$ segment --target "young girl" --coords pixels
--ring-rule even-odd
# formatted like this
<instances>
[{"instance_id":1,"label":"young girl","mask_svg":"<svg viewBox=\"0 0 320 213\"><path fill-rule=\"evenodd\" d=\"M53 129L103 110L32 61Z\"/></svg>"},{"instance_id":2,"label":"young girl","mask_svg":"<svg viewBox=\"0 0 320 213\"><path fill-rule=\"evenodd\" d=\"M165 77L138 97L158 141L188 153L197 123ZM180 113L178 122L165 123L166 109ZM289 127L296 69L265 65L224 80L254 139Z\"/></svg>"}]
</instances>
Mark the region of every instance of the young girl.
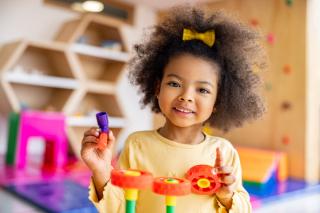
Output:
<instances>
[{"instance_id":1,"label":"young girl","mask_svg":"<svg viewBox=\"0 0 320 213\"><path fill-rule=\"evenodd\" d=\"M154 112L161 112L166 119L165 125L156 130L136 132L130 135L120 156L118 166L122 169L137 169L151 172L154 177L184 177L189 168L199 164L205 164L214 166L214 173L218 174L222 187L215 193L211 195L198 195L192 194L178 198L176 213L252 212L248 194L242 186L241 168L238 154L231 144L225 139L208 135L202 131L204 123L208 123L214 127L225 130L242 125L245 120L258 118L264 111L263 104L255 89L259 82L259 78L253 69L264 65L263 51L258 42L260 38L256 32L219 12L207 16L200 9L188 7L179 7L173 9L167 18L161 23L155 26L154 30L148 39L135 47L136 54L130 64L131 69L130 76L132 83L138 86L143 96L143 104L151 106ZM114 186L109 182L111 169L112 149L115 139L111 131L109 133L108 146L102 151L97 148L97 139L99 132L95 127L85 132L82 144L81 154L84 161L92 171L93 175L89 190L89 197L100 212L115 213L123 213L125 208L124 192L119 188ZM137 213L165 213L164 197L156 194L149 190L141 190L139 196L136 208Z\"/></svg>"}]
</instances>

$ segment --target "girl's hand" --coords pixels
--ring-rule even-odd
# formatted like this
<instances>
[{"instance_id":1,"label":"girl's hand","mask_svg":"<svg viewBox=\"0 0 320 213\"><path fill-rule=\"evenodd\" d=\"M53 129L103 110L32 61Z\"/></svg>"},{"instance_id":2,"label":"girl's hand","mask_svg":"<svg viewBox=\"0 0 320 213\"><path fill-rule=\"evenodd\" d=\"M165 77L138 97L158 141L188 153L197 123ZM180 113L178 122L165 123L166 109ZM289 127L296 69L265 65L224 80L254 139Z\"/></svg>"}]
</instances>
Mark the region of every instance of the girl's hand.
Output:
<instances>
[{"instance_id":1,"label":"girl's hand","mask_svg":"<svg viewBox=\"0 0 320 213\"><path fill-rule=\"evenodd\" d=\"M108 140L107 146L103 149L99 149L98 147L98 143L100 132L100 130L96 128L91 128L84 133L84 136L82 141L81 154L82 159L93 173L94 175L97 174L106 175L106 179L110 177L110 173L112 169L111 163L113 147L115 142L115 138L111 130L109 130L108 137L107 142Z\"/></svg>"},{"instance_id":2,"label":"girl's hand","mask_svg":"<svg viewBox=\"0 0 320 213\"><path fill-rule=\"evenodd\" d=\"M217 175L221 184L221 186L216 193L216 196L221 203L228 209L230 209L232 205L232 199L235 189L235 184L236 179L234 175L232 175L233 167L227 166L222 166L222 158L219 147L216 150L216 158L214 167L212 172Z\"/></svg>"}]
</instances>

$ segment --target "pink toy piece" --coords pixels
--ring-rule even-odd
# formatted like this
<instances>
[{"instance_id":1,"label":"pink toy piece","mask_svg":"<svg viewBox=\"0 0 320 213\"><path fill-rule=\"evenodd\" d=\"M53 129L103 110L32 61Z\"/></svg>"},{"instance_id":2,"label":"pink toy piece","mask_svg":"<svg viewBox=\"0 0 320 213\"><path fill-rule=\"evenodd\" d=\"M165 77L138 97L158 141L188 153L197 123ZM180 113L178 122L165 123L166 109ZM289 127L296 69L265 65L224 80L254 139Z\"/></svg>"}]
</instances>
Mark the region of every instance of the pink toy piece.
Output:
<instances>
[{"instance_id":1,"label":"pink toy piece","mask_svg":"<svg viewBox=\"0 0 320 213\"><path fill-rule=\"evenodd\" d=\"M38 136L43 137L46 142L46 149L44 158L43 167L57 167L61 168L67 161L67 152L68 142L65 127L65 117L62 113L52 112L28 111L22 111L20 119L20 125L18 141L18 147L16 159L17 165L19 168L23 168L26 166L27 152L27 144L30 137Z\"/></svg>"}]
</instances>

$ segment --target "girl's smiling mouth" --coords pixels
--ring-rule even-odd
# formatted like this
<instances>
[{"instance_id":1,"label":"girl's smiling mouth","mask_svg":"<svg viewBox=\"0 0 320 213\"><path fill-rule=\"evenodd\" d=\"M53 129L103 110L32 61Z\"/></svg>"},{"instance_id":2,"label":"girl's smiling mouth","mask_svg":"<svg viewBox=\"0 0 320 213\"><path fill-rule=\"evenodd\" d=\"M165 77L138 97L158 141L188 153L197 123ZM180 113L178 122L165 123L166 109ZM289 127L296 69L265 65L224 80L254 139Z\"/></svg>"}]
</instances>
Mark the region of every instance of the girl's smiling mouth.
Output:
<instances>
[{"instance_id":1,"label":"girl's smiling mouth","mask_svg":"<svg viewBox=\"0 0 320 213\"><path fill-rule=\"evenodd\" d=\"M173 109L177 112L185 114L191 114L196 113L192 110L184 107L174 107Z\"/></svg>"}]
</instances>

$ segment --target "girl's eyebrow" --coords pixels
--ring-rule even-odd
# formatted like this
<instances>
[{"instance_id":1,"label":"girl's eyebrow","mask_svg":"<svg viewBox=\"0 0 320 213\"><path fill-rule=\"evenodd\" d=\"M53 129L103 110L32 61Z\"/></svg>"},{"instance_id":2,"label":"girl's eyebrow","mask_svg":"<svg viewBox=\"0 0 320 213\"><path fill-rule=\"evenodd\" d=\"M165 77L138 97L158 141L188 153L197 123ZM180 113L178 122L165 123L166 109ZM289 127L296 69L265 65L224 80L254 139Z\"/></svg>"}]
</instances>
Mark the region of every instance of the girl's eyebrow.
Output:
<instances>
[{"instance_id":1,"label":"girl's eyebrow","mask_svg":"<svg viewBox=\"0 0 320 213\"><path fill-rule=\"evenodd\" d=\"M197 83L204 84L206 84L212 87L214 87L213 84L207 81L197 81Z\"/></svg>"},{"instance_id":2,"label":"girl's eyebrow","mask_svg":"<svg viewBox=\"0 0 320 213\"><path fill-rule=\"evenodd\" d=\"M175 77L179 79L181 79L181 77L175 74L169 74L165 77Z\"/></svg>"},{"instance_id":3,"label":"girl's eyebrow","mask_svg":"<svg viewBox=\"0 0 320 213\"><path fill-rule=\"evenodd\" d=\"M214 87L213 84L208 81L198 81L195 83L205 84L210 85L208 86ZM183 79L181 77L175 74L169 74L165 77L174 77L179 79Z\"/></svg>"}]
</instances>

